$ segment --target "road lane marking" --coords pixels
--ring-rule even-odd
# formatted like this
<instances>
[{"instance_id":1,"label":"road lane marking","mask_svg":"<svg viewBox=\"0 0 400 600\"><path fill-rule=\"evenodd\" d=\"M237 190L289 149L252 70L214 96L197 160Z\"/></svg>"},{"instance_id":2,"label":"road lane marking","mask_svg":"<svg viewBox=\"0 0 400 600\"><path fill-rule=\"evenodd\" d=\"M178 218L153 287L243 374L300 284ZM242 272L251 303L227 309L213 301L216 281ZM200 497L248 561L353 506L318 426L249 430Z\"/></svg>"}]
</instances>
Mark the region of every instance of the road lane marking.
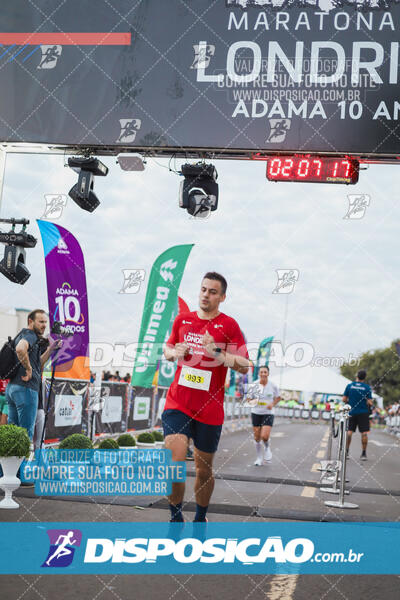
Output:
<instances>
[{"instance_id":1,"label":"road lane marking","mask_svg":"<svg viewBox=\"0 0 400 600\"><path fill-rule=\"evenodd\" d=\"M316 489L315 487L305 486L302 491L301 494L302 497L307 497L311 498L315 497L316 493Z\"/></svg>"},{"instance_id":2,"label":"road lane marking","mask_svg":"<svg viewBox=\"0 0 400 600\"><path fill-rule=\"evenodd\" d=\"M376 440L371 440L373 439L369 440L369 443L371 443L379 447L400 447L398 443L390 443L392 444L380 442Z\"/></svg>"},{"instance_id":3,"label":"road lane marking","mask_svg":"<svg viewBox=\"0 0 400 600\"><path fill-rule=\"evenodd\" d=\"M316 455L316 458L319 459L323 459L325 455L325 451L323 450L319 450Z\"/></svg>"},{"instance_id":4,"label":"road lane marking","mask_svg":"<svg viewBox=\"0 0 400 600\"><path fill-rule=\"evenodd\" d=\"M311 472L319 472L320 463L314 463L311 468Z\"/></svg>"},{"instance_id":5,"label":"road lane marking","mask_svg":"<svg viewBox=\"0 0 400 600\"><path fill-rule=\"evenodd\" d=\"M269 591L265 596L270 600L292 600L295 592L299 575L274 575L270 581L270 587Z\"/></svg>"}]
</instances>

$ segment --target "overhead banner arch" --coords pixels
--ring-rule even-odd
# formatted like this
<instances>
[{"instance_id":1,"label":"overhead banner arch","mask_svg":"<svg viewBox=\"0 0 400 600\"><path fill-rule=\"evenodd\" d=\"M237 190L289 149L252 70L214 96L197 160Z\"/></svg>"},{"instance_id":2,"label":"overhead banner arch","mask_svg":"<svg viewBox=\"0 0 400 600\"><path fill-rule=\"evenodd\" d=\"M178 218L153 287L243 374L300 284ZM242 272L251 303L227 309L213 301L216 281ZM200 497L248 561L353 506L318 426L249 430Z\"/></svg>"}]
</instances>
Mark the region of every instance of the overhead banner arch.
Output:
<instances>
[{"instance_id":1,"label":"overhead banner arch","mask_svg":"<svg viewBox=\"0 0 400 600\"><path fill-rule=\"evenodd\" d=\"M240 0L145 1L119 0L94 3L90 0L69 0L53 10L48 1L3 0L0 21L0 141L9 143L28 142L97 149L101 153L132 149L169 153L192 149L199 151L216 150L234 157L257 157L258 152L285 152L349 154L360 156L394 157L399 153L399 44L400 8L398 0Z\"/></svg>"}]
</instances>

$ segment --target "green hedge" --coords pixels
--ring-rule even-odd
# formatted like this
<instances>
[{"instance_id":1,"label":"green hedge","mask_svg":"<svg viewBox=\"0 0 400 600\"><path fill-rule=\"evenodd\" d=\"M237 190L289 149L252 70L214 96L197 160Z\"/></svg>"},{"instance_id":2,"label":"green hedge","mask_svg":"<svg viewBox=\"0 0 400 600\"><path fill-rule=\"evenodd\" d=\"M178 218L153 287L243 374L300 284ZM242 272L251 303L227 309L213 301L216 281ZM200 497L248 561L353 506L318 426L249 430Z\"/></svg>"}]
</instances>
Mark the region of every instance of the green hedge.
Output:
<instances>
[{"instance_id":1,"label":"green hedge","mask_svg":"<svg viewBox=\"0 0 400 600\"><path fill-rule=\"evenodd\" d=\"M8 457L12 456L23 457L28 457L30 449L30 441L26 429L12 424L0 426L0 457Z\"/></svg>"},{"instance_id":2,"label":"green hedge","mask_svg":"<svg viewBox=\"0 0 400 600\"><path fill-rule=\"evenodd\" d=\"M114 450L118 450L119 446L116 440L109 438L110 439L105 439L101 441L98 447L99 449Z\"/></svg>"},{"instance_id":3,"label":"green hedge","mask_svg":"<svg viewBox=\"0 0 400 600\"><path fill-rule=\"evenodd\" d=\"M156 442L160 442L164 441L164 437L161 431L153 431L153 436Z\"/></svg>"},{"instance_id":4,"label":"green hedge","mask_svg":"<svg viewBox=\"0 0 400 600\"><path fill-rule=\"evenodd\" d=\"M135 438L131 435L126 433L121 435L120 435L117 440L119 446L126 446L124 447L133 446L131 447L136 446L136 442Z\"/></svg>"},{"instance_id":5,"label":"green hedge","mask_svg":"<svg viewBox=\"0 0 400 600\"><path fill-rule=\"evenodd\" d=\"M137 441L141 443L148 443L150 444L155 442L154 436L153 433L149 432L142 432L144 433L140 433L137 438Z\"/></svg>"},{"instance_id":6,"label":"green hedge","mask_svg":"<svg viewBox=\"0 0 400 600\"><path fill-rule=\"evenodd\" d=\"M93 447L91 440L83 434L72 434L63 439L59 446L59 449L92 449Z\"/></svg>"}]
</instances>

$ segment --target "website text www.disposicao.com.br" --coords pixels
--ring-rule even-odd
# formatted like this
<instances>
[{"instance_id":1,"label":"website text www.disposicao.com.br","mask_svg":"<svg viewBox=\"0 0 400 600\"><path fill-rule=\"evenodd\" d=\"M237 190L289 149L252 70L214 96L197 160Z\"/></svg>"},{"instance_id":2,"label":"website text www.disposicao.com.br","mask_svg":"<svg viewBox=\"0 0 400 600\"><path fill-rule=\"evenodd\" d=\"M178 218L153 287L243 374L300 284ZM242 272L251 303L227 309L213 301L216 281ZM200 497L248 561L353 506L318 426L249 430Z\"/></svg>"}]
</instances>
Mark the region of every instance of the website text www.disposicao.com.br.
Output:
<instances>
[{"instance_id":1,"label":"website text www.disposicao.com.br","mask_svg":"<svg viewBox=\"0 0 400 600\"><path fill-rule=\"evenodd\" d=\"M365 555L350 548L340 552L316 552L312 540L305 538L294 538L284 544L281 537L273 536L265 539L257 538L238 539L220 538L197 539L193 537L176 540L169 538L142 538L120 539L88 538L86 545L84 559L84 563L133 563L150 562L154 563L163 558L168 557L176 562L185 564L202 563L214 564L221 563L225 564L238 562L247 565L260 564L270 560L280 564L290 563L295 564L311 562L320 563L359 563Z\"/></svg>"}]
</instances>

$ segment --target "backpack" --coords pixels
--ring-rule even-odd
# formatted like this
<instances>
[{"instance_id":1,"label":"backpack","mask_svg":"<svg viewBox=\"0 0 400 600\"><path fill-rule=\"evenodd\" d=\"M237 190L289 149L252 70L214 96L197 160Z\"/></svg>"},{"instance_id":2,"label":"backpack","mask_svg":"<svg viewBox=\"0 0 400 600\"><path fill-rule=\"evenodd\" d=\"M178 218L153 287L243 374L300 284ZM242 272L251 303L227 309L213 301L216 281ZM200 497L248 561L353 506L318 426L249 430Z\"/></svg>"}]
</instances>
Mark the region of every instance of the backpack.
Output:
<instances>
[{"instance_id":1,"label":"backpack","mask_svg":"<svg viewBox=\"0 0 400 600\"><path fill-rule=\"evenodd\" d=\"M20 364L16 351L15 343L15 339L12 339L9 335L7 342L6 341L0 351L0 378L5 379L13 379L17 374Z\"/></svg>"}]
</instances>

